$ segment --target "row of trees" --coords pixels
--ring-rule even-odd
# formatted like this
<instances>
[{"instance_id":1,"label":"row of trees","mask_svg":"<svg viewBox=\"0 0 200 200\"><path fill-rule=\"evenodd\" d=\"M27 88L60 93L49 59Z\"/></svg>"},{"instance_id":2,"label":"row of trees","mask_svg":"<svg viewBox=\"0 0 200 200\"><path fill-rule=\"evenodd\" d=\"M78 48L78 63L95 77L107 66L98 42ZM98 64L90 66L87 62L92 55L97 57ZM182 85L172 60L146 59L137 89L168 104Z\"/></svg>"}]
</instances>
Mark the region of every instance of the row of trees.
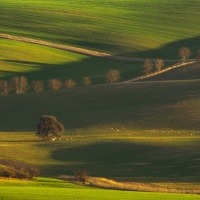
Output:
<instances>
[{"instance_id":1,"label":"row of trees","mask_svg":"<svg viewBox=\"0 0 200 200\"><path fill-rule=\"evenodd\" d=\"M72 79L69 79L63 82L58 79L52 79L47 82L47 84L44 84L44 82L40 80L35 80L30 84L25 76L19 76L21 77L16 76L9 81L5 80L0 80L0 94L7 94L11 93L20 94L25 93L29 90L30 91L39 92L45 90L43 89L57 90L63 88L73 88L76 86L76 82ZM107 82L112 83L116 82L120 80L120 72L117 70L109 70L106 74L106 76ZM91 85L91 81L90 77L84 77L82 81L82 82L84 86L88 86Z\"/></svg>"},{"instance_id":2,"label":"row of trees","mask_svg":"<svg viewBox=\"0 0 200 200\"><path fill-rule=\"evenodd\" d=\"M154 60L150 59L146 59L144 62L144 74L147 75L148 75L154 72L158 72L162 70L163 68L165 63L164 62L162 59L158 59ZM178 55L181 59L183 63L186 62L186 61L192 54L190 49L185 47L183 47L179 49L178 54ZM200 63L200 50L198 50L196 55L197 61L199 61Z\"/></svg>"},{"instance_id":3,"label":"row of trees","mask_svg":"<svg viewBox=\"0 0 200 200\"><path fill-rule=\"evenodd\" d=\"M31 91L38 92L42 91L45 89L45 85L43 81L37 80L32 81L32 83L30 84L25 76L19 76L21 77L16 76L9 81L5 80L0 80L0 94L6 94L11 93L20 94L25 93L29 90ZM64 83L57 79L53 79L49 80L46 86L48 88L52 90L56 90L62 88L60 87L72 88L76 86L76 82L72 79L69 79L64 82ZM83 79L83 83L85 86L90 85L91 81L89 77L84 77Z\"/></svg>"},{"instance_id":4,"label":"row of trees","mask_svg":"<svg viewBox=\"0 0 200 200\"><path fill-rule=\"evenodd\" d=\"M152 60L150 59L146 59L144 62L144 74L147 75L151 74L153 71L158 72L162 70L164 66L164 61L161 59Z\"/></svg>"}]
</instances>

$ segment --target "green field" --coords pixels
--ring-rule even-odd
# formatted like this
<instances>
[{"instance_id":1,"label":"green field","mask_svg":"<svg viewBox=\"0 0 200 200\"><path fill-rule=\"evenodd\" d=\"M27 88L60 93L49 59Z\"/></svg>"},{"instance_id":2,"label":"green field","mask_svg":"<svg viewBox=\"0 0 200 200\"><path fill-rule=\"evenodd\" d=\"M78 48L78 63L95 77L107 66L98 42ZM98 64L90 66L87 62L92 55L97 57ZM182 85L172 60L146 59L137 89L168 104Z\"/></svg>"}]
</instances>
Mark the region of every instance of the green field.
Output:
<instances>
[{"instance_id":1,"label":"green field","mask_svg":"<svg viewBox=\"0 0 200 200\"><path fill-rule=\"evenodd\" d=\"M121 74L121 81L133 78L141 75L142 71L142 63L136 63L121 61L117 61L91 57L69 52L52 48L31 44L3 39L0 39L0 75L2 79L9 79L14 76L19 76L23 75L27 77L30 82L33 80L42 80L45 82L53 78L61 79L59 80L64 81L71 78L77 82L78 86L82 85L82 81L83 77L88 76L91 78L91 84L101 84L106 83L106 72L111 69L118 69Z\"/></svg>"},{"instance_id":2,"label":"green field","mask_svg":"<svg viewBox=\"0 0 200 200\"><path fill-rule=\"evenodd\" d=\"M194 190L200 191L200 124L200 86L199 63L175 69L139 82L130 82L126 81L142 75L142 63L111 60L88 56L39 45L0 38L0 79L10 80L14 76L26 76L30 82L34 80L41 80L45 82L53 78L63 81L70 78L75 80L78 86L82 86L82 79L87 76L91 78L92 85L88 87L78 87L71 89L61 89L56 91L32 92L20 95L12 94L0 96L0 168L4 167L6 160L14 160L31 164L40 168L41 176L34 181L7 179L0 179L0 200L55 199L106 199L128 199L145 200L149 199L176 200L195 200L200 199L199 195L118 191L77 185L56 179L61 174L72 175L77 168L87 170L91 176L104 177L123 182L137 182L145 185L171 189ZM105 52L115 55L129 56L135 58L150 58L177 59L177 52L180 47L185 46L191 49L194 57L200 45L200 1L194 0L93 0L87 1L75 0L0 0L0 33L32 38ZM35 135L37 122L42 115L54 115L63 123L66 129L62 137L62 141L53 141L43 142ZM107 84L105 74L109 69L118 69L121 74L121 83ZM165 65L170 66L173 62Z\"/></svg>"},{"instance_id":3,"label":"green field","mask_svg":"<svg viewBox=\"0 0 200 200\"><path fill-rule=\"evenodd\" d=\"M51 91L39 93L32 93L20 95L9 95L0 97L2 115L0 116L1 126L1 131L5 131L1 135L2 146L1 147L1 156L5 158L11 158L19 160L23 160L40 166L42 170L42 174L48 176L72 173L75 168L85 168L90 171L91 175L98 176L118 178L130 178L140 180L177 181L199 182L199 139L200 134L199 129L199 80L193 81L148 82L134 83L126 83L98 86L94 86L86 88L76 88L72 90L61 90L54 92ZM66 131L64 135L64 141L52 143L41 143L34 134L36 124L39 118L43 114L55 115L65 125ZM30 133L20 133L26 131ZM12 133L18 131L19 133Z\"/></svg>"},{"instance_id":4,"label":"green field","mask_svg":"<svg viewBox=\"0 0 200 200\"><path fill-rule=\"evenodd\" d=\"M0 193L0 199L2 200L6 199L13 200L28 200L26 199L33 200L38 199L47 200L74 199L87 200L85 199L100 200L98 199L107 200L113 199L120 200L130 200L134 199L139 200L152 200L156 199L169 200L173 199L174 200L196 200L200 199L200 195L190 195L153 193L135 192L122 191L99 189L94 188L79 186L75 185L61 181L53 179L46 179L38 178L36 182L26 181L14 181L0 180L0 184L1 188Z\"/></svg>"},{"instance_id":5,"label":"green field","mask_svg":"<svg viewBox=\"0 0 200 200\"><path fill-rule=\"evenodd\" d=\"M199 47L199 36L200 30L199 26L200 12L199 13L200 2L196 0L162 0L164 1L154 0L150 1L146 0L93 0L95 1L51 0L47 1L43 0L18 0L17 2L13 0L0 0L0 22L1 32L10 34L35 38L92 49L123 55L129 55L133 57L173 58L177 58L177 50L182 46L188 46L194 53Z\"/></svg>"}]
</instances>

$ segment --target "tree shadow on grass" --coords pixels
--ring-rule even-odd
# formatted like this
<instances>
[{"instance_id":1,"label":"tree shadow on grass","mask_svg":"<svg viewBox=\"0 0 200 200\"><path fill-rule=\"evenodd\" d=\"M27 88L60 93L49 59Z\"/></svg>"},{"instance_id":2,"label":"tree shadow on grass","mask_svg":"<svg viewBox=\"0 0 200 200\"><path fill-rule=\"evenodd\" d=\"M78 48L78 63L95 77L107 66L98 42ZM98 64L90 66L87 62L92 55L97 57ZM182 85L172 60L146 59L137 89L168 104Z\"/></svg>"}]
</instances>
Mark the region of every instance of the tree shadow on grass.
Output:
<instances>
[{"instance_id":1,"label":"tree shadow on grass","mask_svg":"<svg viewBox=\"0 0 200 200\"><path fill-rule=\"evenodd\" d=\"M61 148L52 152L52 158L62 163L61 165L55 166L51 166L50 172L56 175L73 173L74 170L79 169L84 169L89 171L91 175L95 176L110 177L131 177L136 180L143 179L151 179L152 177L155 179L177 181L175 180L192 181L200 181L200 174L198 168L200 162L198 158L200 154L197 150L200 146L194 146L191 150L190 146L186 146L178 148L171 146L148 144L125 142L119 142L114 142L97 143L71 148ZM45 143L43 147L45 149Z\"/></svg>"}]
</instances>

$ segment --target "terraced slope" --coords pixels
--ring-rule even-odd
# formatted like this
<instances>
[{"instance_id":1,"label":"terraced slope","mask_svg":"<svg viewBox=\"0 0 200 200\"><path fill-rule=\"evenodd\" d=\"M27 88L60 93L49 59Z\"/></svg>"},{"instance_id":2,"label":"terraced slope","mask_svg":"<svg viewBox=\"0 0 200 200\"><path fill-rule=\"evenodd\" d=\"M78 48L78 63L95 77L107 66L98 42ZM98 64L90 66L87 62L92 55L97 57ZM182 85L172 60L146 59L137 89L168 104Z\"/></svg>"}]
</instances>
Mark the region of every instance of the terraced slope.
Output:
<instances>
[{"instance_id":1,"label":"terraced slope","mask_svg":"<svg viewBox=\"0 0 200 200\"><path fill-rule=\"evenodd\" d=\"M1 0L0 5L0 22L1 32L15 35L31 37L64 44L68 44L76 46L124 55L130 55L133 57L148 57L177 58L177 49L183 46L189 46L194 53L199 47L199 36L200 30L199 26L200 12L199 13L200 2L195 0L182 0L181 2L177 0L163 1L156 0L150 1L144 0L140 1L134 0L116 0L109 0L104 1L100 0L90 1L59 1L52 0L48 1L42 0L21 0L17 1L11 0Z\"/></svg>"}]
</instances>

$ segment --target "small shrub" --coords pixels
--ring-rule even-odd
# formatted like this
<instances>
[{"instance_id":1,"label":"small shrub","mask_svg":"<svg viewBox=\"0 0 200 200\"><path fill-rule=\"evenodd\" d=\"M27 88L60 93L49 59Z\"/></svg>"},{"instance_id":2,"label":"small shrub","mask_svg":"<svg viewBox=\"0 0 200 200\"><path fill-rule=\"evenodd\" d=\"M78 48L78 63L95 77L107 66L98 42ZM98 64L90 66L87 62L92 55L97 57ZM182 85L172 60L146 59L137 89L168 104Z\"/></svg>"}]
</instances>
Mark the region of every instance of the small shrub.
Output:
<instances>
[{"instance_id":1,"label":"small shrub","mask_svg":"<svg viewBox=\"0 0 200 200\"><path fill-rule=\"evenodd\" d=\"M33 91L38 92L40 92L44 90L44 83L41 81L33 81L31 85Z\"/></svg>"},{"instance_id":2,"label":"small shrub","mask_svg":"<svg viewBox=\"0 0 200 200\"><path fill-rule=\"evenodd\" d=\"M74 88L76 85L75 81L72 79L68 79L70 80L66 80L64 84L65 84L65 87L70 88Z\"/></svg>"},{"instance_id":3,"label":"small shrub","mask_svg":"<svg viewBox=\"0 0 200 200\"><path fill-rule=\"evenodd\" d=\"M57 90L61 88L62 86L62 82L60 80L56 79L51 79L48 83L49 88L53 90Z\"/></svg>"},{"instance_id":4,"label":"small shrub","mask_svg":"<svg viewBox=\"0 0 200 200\"><path fill-rule=\"evenodd\" d=\"M0 80L0 94L8 94L9 92L10 87L9 86L8 82L5 80Z\"/></svg>"},{"instance_id":5,"label":"small shrub","mask_svg":"<svg viewBox=\"0 0 200 200\"><path fill-rule=\"evenodd\" d=\"M191 52L189 48L183 47L181 48L180 48L178 52L178 56L181 58L183 63L191 56Z\"/></svg>"},{"instance_id":6,"label":"small shrub","mask_svg":"<svg viewBox=\"0 0 200 200\"><path fill-rule=\"evenodd\" d=\"M144 64L144 71L145 75L148 75L152 73L153 65L152 61L149 59L145 59Z\"/></svg>"},{"instance_id":7,"label":"small shrub","mask_svg":"<svg viewBox=\"0 0 200 200\"><path fill-rule=\"evenodd\" d=\"M17 94L21 94L26 92L28 89L28 82L27 78L23 76L19 77L15 76L17 77L12 78L11 81L10 85L11 91L12 91Z\"/></svg>"},{"instance_id":8,"label":"small shrub","mask_svg":"<svg viewBox=\"0 0 200 200\"><path fill-rule=\"evenodd\" d=\"M119 70L116 70L112 69L114 70L109 70L106 74L106 76L107 82L112 83L118 82L120 79L120 74Z\"/></svg>"},{"instance_id":9,"label":"small shrub","mask_svg":"<svg viewBox=\"0 0 200 200\"><path fill-rule=\"evenodd\" d=\"M155 62L155 67L157 72L159 72L163 69L164 65L164 61L161 59L157 59L153 62Z\"/></svg>"},{"instance_id":10,"label":"small shrub","mask_svg":"<svg viewBox=\"0 0 200 200\"><path fill-rule=\"evenodd\" d=\"M86 170L78 170L74 172L74 176L76 180L81 182L84 183L86 182L86 180L88 173Z\"/></svg>"},{"instance_id":11,"label":"small shrub","mask_svg":"<svg viewBox=\"0 0 200 200\"><path fill-rule=\"evenodd\" d=\"M35 177L39 175L39 170L36 168L32 166L27 164L27 163L20 162L7 160L1 160L0 163L1 163L5 166L1 168L0 169L0 177L12 178L27 179L33 179L33 177Z\"/></svg>"},{"instance_id":12,"label":"small shrub","mask_svg":"<svg viewBox=\"0 0 200 200\"><path fill-rule=\"evenodd\" d=\"M90 77L84 77L83 80L83 85L85 86L89 86L91 84L91 80Z\"/></svg>"}]
</instances>

